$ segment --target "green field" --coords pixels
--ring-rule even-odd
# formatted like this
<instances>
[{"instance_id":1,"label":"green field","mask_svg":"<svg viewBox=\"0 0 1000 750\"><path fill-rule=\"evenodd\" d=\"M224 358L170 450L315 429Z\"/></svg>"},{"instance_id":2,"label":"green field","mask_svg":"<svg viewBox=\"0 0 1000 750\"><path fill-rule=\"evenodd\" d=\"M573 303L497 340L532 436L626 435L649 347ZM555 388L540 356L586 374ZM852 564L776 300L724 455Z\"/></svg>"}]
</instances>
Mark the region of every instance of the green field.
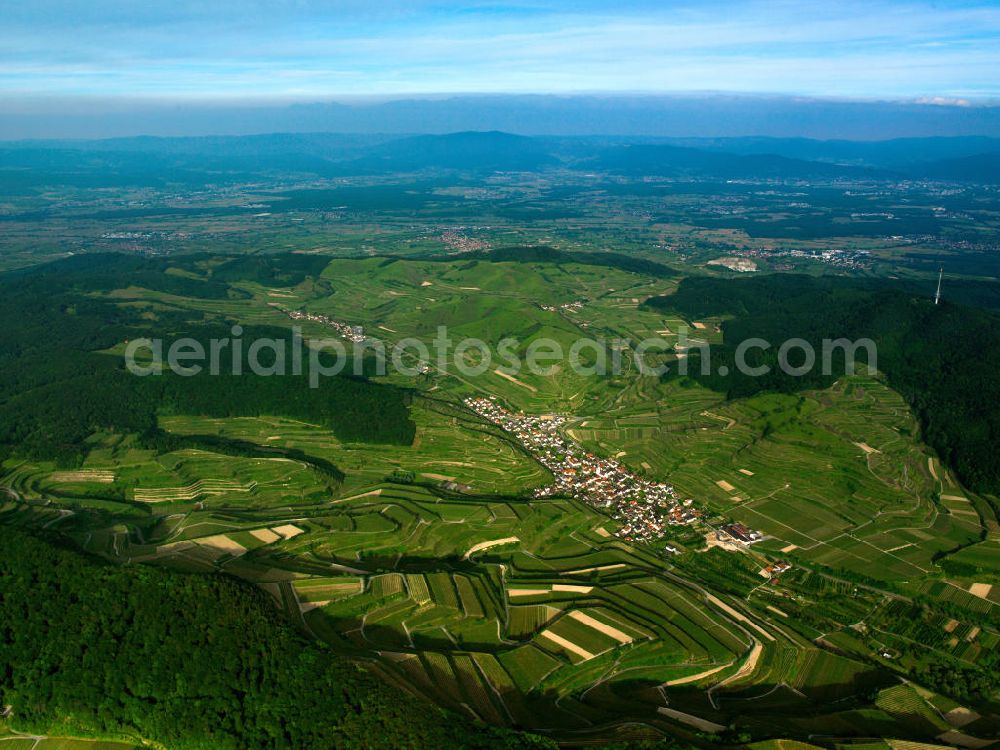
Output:
<instances>
[{"instance_id":1,"label":"green field","mask_svg":"<svg viewBox=\"0 0 1000 750\"><path fill-rule=\"evenodd\" d=\"M165 408L156 417L161 434L187 447L158 449L138 434L95 429L79 466L14 456L3 461L1 522L59 531L86 550L110 559L201 572L221 571L262 586L297 627L405 689L484 722L548 732L562 739L584 731L605 738L628 726L653 734L688 733L701 721L766 737L808 738L826 725L846 736L929 737L940 725L923 698L897 681L936 667L993 670L1000 637L996 543L990 499L968 492L921 440L919 423L902 398L878 377L844 377L826 389L729 399L690 380L639 376L626 344L624 373L580 375L564 369L538 375L396 374L372 379L404 388L406 413L415 430L408 445L341 440L328 424L269 413L222 417ZM591 264L368 259L331 261L318 276L284 287L238 278L227 295L188 297L137 287L108 294L118 304L155 315L174 307L219 319L287 328L294 322L274 303L363 327L389 344L411 337L429 343L442 324L452 337L519 338L521 350L544 337L568 346L581 334L633 342L656 334L673 346L685 325L693 338L718 342L720 319L689 321L638 308L645 298L671 291L676 282ZM566 497L533 498L553 477L518 441L463 407L464 396L491 394L512 410L567 417L562 436L598 456L616 459L637 474L669 484L703 514L652 544L625 542L606 510ZM760 531L766 539L748 548L716 545L715 529L734 520ZM781 559L793 567L774 579L759 573ZM326 325L305 323L307 339L333 335ZM678 367L675 352L653 358Z\"/></svg>"}]
</instances>

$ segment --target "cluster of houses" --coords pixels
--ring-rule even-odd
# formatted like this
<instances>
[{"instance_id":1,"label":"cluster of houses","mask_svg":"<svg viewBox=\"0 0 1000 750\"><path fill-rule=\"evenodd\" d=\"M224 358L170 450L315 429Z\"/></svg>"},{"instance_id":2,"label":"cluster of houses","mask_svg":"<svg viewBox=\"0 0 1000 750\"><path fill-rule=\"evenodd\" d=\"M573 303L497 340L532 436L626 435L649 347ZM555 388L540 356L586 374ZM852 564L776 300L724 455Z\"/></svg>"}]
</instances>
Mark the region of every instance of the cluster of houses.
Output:
<instances>
[{"instance_id":1,"label":"cluster of houses","mask_svg":"<svg viewBox=\"0 0 1000 750\"><path fill-rule=\"evenodd\" d=\"M355 343L360 343L364 341L366 337L362 326L354 326L336 321L324 315L315 313L311 313L299 310L291 310L271 302L271 304L284 312L294 320L306 320L328 326L332 328L344 338Z\"/></svg>"},{"instance_id":2,"label":"cluster of houses","mask_svg":"<svg viewBox=\"0 0 1000 750\"><path fill-rule=\"evenodd\" d=\"M585 301L575 301L558 305L540 304L539 307L543 310L550 312L562 311L567 312L579 312L585 304Z\"/></svg>"},{"instance_id":3,"label":"cluster of houses","mask_svg":"<svg viewBox=\"0 0 1000 750\"><path fill-rule=\"evenodd\" d=\"M452 251L458 253L489 250L491 246L488 241L471 237L458 231L460 228L446 230L440 234L440 240Z\"/></svg>"},{"instance_id":4,"label":"cluster of houses","mask_svg":"<svg viewBox=\"0 0 1000 750\"><path fill-rule=\"evenodd\" d=\"M492 397L466 398L465 404L474 411L512 435L544 465L551 471L555 479L553 484L536 491L535 497L569 496L607 510L622 525L616 534L626 540L650 541L663 537L669 525L690 524L701 516L701 512L690 507L691 500L679 501L671 485L652 481L636 475L614 460L600 458L563 439L558 430L566 419L559 416L535 416L516 414L505 409Z\"/></svg>"},{"instance_id":5,"label":"cluster of houses","mask_svg":"<svg viewBox=\"0 0 1000 750\"><path fill-rule=\"evenodd\" d=\"M761 576L770 580L776 578L785 572L791 569L792 565L788 562L784 560L776 560L773 564L769 564L760 571Z\"/></svg>"}]
</instances>

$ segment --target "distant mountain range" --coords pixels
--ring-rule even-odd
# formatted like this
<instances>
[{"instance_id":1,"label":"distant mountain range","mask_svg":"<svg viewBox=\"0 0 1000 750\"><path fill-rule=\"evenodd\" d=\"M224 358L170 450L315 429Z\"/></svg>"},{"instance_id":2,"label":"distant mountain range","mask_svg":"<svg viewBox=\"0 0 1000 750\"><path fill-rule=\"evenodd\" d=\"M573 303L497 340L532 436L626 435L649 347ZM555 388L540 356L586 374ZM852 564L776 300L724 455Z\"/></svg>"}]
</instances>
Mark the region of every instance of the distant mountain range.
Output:
<instances>
[{"instance_id":1,"label":"distant mountain range","mask_svg":"<svg viewBox=\"0 0 1000 750\"><path fill-rule=\"evenodd\" d=\"M855 101L799 97L717 93L672 95L461 95L370 101L251 105L239 105L197 102L93 104L82 110L76 101L37 104L33 111L17 112L9 107L0 114L0 139L33 138L102 138L143 134L167 136L219 134L303 133L326 132L405 135L497 130L525 135L600 135L715 138L754 137L871 140L911 137L982 135L1000 137L1000 106L984 104L969 106L961 102Z\"/></svg>"},{"instance_id":2,"label":"distant mountain range","mask_svg":"<svg viewBox=\"0 0 1000 750\"><path fill-rule=\"evenodd\" d=\"M10 188L47 184L148 184L233 182L277 175L297 174L324 177L441 171L477 173L532 172L561 168L623 175L702 179L921 179L1000 184L1000 139L977 137L901 139L875 142L823 141L797 138L673 139L622 137L529 137L496 131L470 132L402 137L321 133L169 138L143 137L88 141L31 141L0 144L0 174Z\"/></svg>"},{"instance_id":3,"label":"distant mountain range","mask_svg":"<svg viewBox=\"0 0 1000 750\"><path fill-rule=\"evenodd\" d=\"M870 168L791 158L776 153L742 154L658 144L623 146L602 151L592 162L583 162L599 170L636 176L649 175L676 177L683 176L740 179L755 178L827 178L848 177L863 178L886 177L886 173Z\"/></svg>"},{"instance_id":4,"label":"distant mountain range","mask_svg":"<svg viewBox=\"0 0 1000 750\"><path fill-rule=\"evenodd\" d=\"M899 168L916 163L968 156L1000 150L1000 139L982 136L899 138L885 140L825 140L805 138L745 137L731 138L666 138L663 142L678 146L740 154L776 154L797 159L889 168Z\"/></svg>"},{"instance_id":5,"label":"distant mountain range","mask_svg":"<svg viewBox=\"0 0 1000 750\"><path fill-rule=\"evenodd\" d=\"M483 132L470 131L443 135L423 135L394 140L374 147L364 156L344 165L345 170L384 172L416 171L429 168L486 171L536 171L559 164L559 160L552 154L544 141L497 131Z\"/></svg>"}]
</instances>

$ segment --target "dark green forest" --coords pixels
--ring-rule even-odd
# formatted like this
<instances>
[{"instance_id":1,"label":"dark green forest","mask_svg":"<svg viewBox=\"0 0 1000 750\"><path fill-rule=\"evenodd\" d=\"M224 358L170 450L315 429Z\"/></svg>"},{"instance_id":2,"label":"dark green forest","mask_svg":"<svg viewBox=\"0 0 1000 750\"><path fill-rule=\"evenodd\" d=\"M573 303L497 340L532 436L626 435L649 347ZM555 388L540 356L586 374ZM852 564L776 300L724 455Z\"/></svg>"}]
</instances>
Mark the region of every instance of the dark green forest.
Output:
<instances>
[{"instance_id":1,"label":"dark green forest","mask_svg":"<svg viewBox=\"0 0 1000 750\"><path fill-rule=\"evenodd\" d=\"M476 724L390 688L366 671L292 629L261 590L223 575L183 574L147 566L119 566L102 562L7 526L0 535L0 704L13 706L13 725L20 731L153 740L176 750L383 748L539 748L556 746L544 738Z\"/></svg>"},{"instance_id":2,"label":"dark green forest","mask_svg":"<svg viewBox=\"0 0 1000 750\"><path fill-rule=\"evenodd\" d=\"M843 350L833 351L831 375L821 372L822 340L870 338L877 346L877 367L889 384L908 400L922 424L924 440L976 491L1000 494L1000 469L996 449L1000 441L1000 332L1000 317L994 312L944 301L939 304L883 281L781 274L744 279L693 277L684 279L674 294L647 300L646 309L676 312L693 319L709 316L732 316L722 324L723 346L712 346L709 373L702 374L702 351L692 348L687 374L734 399L767 390L791 392L828 386L845 372ZM778 348L793 336L809 342L817 354L816 366L803 376L789 376L778 368ZM741 373L735 365L736 346L752 337L769 341L770 349L749 348L745 362L752 367L769 366L769 373L757 377ZM802 354L793 350L788 359L793 367L803 363ZM859 368L868 363L863 348L857 358ZM719 374L721 364L729 368L726 377ZM676 370L665 377L678 377Z\"/></svg>"},{"instance_id":3,"label":"dark green forest","mask_svg":"<svg viewBox=\"0 0 1000 750\"><path fill-rule=\"evenodd\" d=\"M546 263L558 264L569 263L606 267L661 278L675 277L679 273L669 266L643 258L610 252L566 251L543 245L502 247L480 251L470 251L462 254L462 259L472 262L483 261L487 262ZM430 262L453 262L456 258L449 256L428 255L418 259Z\"/></svg>"},{"instance_id":4,"label":"dark green forest","mask_svg":"<svg viewBox=\"0 0 1000 750\"><path fill-rule=\"evenodd\" d=\"M340 440L373 443L410 444L416 429L408 414L409 392L347 375L320 378L319 388L311 388L306 375L234 377L229 349L222 353L218 378L206 372L186 378L172 373L137 377L127 372L121 358L100 352L134 338L189 336L201 341L232 336L229 321L207 320L199 313L185 310L161 311L155 320L91 294L138 284L173 294L213 298L233 292L220 281L168 274L166 261L114 255L97 255L72 258L25 271L0 275L0 319L19 323L0 328L0 456L15 454L73 465L85 458L87 437L98 429L137 434L149 445L162 445L164 440L157 427L157 414L168 413L223 417L270 415L285 416L327 426ZM315 265L314 258L304 264L297 259L285 265L280 258L259 262L227 261L218 267L222 276L232 279L240 272L275 284L280 278L292 283ZM245 340L265 337L283 341L290 359L292 342L287 328L248 327L242 332ZM193 270L196 260L185 259L180 266Z\"/></svg>"}]
</instances>

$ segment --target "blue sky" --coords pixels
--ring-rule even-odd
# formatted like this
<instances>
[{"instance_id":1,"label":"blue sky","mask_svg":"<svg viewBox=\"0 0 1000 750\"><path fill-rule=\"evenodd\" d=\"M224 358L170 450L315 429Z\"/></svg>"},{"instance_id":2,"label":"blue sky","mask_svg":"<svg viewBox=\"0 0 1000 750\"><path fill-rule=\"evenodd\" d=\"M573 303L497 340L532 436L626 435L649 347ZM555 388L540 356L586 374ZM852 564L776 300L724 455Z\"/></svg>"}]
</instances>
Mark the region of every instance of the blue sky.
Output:
<instances>
[{"instance_id":1,"label":"blue sky","mask_svg":"<svg viewBox=\"0 0 1000 750\"><path fill-rule=\"evenodd\" d=\"M1000 3L995 2L714 2L529 2L429 2L425 0L177 0L160 3L125 0L0 0L0 99L9 109L47 99L289 100L469 92L523 93L731 91L856 98L897 98L939 101L1000 99Z\"/></svg>"}]
</instances>

